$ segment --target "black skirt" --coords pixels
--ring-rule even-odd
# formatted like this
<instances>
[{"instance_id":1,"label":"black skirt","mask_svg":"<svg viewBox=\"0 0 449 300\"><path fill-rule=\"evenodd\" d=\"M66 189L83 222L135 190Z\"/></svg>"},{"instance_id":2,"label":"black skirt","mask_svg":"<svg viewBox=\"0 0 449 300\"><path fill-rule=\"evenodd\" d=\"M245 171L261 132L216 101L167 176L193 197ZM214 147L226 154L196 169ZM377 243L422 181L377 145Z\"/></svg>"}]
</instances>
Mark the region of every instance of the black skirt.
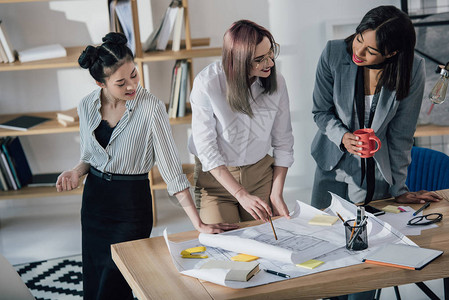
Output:
<instances>
[{"instance_id":1,"label":"black skirt","mask_svg":"<svg viewBox=\"0 0 449 300\"><path fill-rule=\"evenodd\" d=\"M133 299L131 289L112 260L110 246L116 243L149 237L152 229L152 201L148 179L128 181L107 181L89 173L84 189L81 213L82 236L83 280L83 289L84 299L90 300L109 299Z\"/></svg>"}]
</instances>

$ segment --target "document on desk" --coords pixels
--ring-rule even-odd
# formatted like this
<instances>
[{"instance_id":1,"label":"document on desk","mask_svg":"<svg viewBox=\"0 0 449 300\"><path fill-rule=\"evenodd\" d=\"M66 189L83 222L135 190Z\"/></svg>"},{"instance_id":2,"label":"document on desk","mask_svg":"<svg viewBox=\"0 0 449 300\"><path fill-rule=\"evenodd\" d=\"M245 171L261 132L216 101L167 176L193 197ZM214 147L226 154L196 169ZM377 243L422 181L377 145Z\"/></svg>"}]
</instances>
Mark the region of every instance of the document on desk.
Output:
<instances>
[{"instance_id":1,"label":"document on desk","mask_svg":"<svg viewBox=\"0 0 449 300\"><path fill-rule=\"evenodd\" d=\"M245 288L287 279L264 272L260 272L246 282L225 281L226 270L211 269L205 270L200 268L208 259L221 260L227 260L240 253L258 256L261 269L268 269L287 274L292 278L356 264L362 263L363 256L385 243L400 243L414 245L414 243L387 223L368 213L368 249L361 251L350 251L345 248L345 237L344 226L340 220L331 226L315 226L307 223L318 214L324 214L336 216L337 212L346 220L355 218L357 207L351 203L335 195L332 195L332 203L326 210L321 211L298 200L291 219L281 218L272 221L279 240L274 239L270 223L263 224L214 235L206 234L200 234L198 239L177 243L171 242L164 231L164 236L175 266L181 273L218 284L234 288ZM182 259L179 253L184 249L198 246L206 246L207 259ZM305 262L310 259L314 259L325 262L321 265L312 269L298 267L297 264Z\"/></svg>"}]
</instances>

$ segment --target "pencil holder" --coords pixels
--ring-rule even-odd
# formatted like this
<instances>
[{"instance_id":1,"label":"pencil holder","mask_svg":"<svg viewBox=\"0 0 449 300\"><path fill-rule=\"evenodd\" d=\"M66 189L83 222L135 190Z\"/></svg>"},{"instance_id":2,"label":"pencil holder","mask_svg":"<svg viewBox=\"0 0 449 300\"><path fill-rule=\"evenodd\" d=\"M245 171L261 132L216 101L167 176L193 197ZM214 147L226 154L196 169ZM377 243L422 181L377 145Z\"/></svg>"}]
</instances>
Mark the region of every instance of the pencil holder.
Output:
<instances>
[{"instance_id":1,"label":"pencil holder","mask_svg":"<svg viewBox=\"0 0 449 300\"><path fill-rule=\"evenodd\" d=\"M345 228L346 244L346 248L350 250L363 250L368 248L367 223L365 219L360 225L356 225L354 219L352 220L347 220L344 224Z\"/></svg>"}]
</instances>

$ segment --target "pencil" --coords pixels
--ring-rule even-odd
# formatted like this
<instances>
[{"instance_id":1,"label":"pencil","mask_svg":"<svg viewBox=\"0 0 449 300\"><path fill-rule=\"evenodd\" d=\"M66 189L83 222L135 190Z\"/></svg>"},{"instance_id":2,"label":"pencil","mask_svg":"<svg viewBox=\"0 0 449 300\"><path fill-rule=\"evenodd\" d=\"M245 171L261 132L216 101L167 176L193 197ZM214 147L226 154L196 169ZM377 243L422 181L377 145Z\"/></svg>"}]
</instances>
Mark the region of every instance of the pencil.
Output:
<instances>
[{"instance_id":1,"label":"pencil","mask_svg":"<svg viewBox=\"0 0 449 300\"><path fill-rule=\"evenodd\" d=\"M278 240L275 230L274 226L273 225L271 217L269 215L269 220L272 228L275 239L276 240Z\"/></svg>"},{"instance_id":2,"label":"pencil","mask_svg":"<svg viewBox=\"0 0 449 300\"><path fill-rule=\"evenodd\" d=\"M341 215L337 212L338 217L339 217L344 224L345 221Z\"/></svg>"}]
</instances>

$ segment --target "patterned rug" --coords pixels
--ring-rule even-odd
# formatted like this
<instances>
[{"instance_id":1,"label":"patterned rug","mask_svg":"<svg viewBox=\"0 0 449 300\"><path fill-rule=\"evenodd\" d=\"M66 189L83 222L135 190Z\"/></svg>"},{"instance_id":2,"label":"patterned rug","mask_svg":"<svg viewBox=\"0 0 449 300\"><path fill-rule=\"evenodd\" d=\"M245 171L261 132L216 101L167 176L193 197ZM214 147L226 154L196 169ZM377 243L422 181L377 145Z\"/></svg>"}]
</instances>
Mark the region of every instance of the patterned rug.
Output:
<instances>
[{"instance_id":1,"label":"patterned rug","mask_svg":"<svg viewBox=\"0 0 449 300\"><path fill-rule=\"evenodd\" d=\"M16 270L30 290L34 297L38 300L82 300L83 291L82 290L82 264L81 255L67 257L23 264L14 266Z\"/></svg>"}]
</instances>

